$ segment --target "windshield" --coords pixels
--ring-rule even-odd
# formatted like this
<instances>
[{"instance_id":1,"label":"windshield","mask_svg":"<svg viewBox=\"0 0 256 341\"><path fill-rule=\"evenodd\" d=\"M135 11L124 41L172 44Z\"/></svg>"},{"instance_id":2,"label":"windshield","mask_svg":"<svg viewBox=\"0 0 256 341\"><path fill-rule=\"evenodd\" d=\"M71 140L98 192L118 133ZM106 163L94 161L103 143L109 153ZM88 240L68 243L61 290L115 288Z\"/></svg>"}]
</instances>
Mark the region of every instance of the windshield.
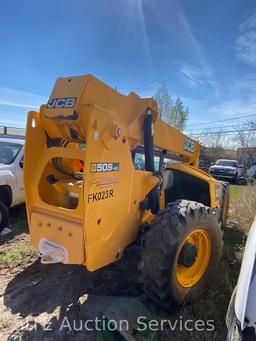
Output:
<instances>
[{"instance_id":1,"label":"windshield","mask_svg":"<svg viewBox=\"0 0 256 341\"><path fill-rule=\"evenodd\" d=\"M216 165L228 166L235 167L237 166L237 162L236 161L224 160L218 160L216 163Z\"/></svg>"},{"instance_id":2,"label":"windshield","mask_svg":"<svg viewBox=\"0 0 256 341\"><path fill-rule=\"evenodd\" d=\"M0 164L3 164L8 165L13 163L18 154L22 147L22 146L23 145L14 143L6 142L0 142Z\"/></svg>"},{"instance_id":3,"label":"windshield","mask_svg":"<svg viewBox=\"0 0 256 341\"><path fill-rule=\"evenodd\" d=\"M143 154L137 153L136 153L134 161L134 165L135 169L142 170L146 169L145 168L145 156ZM154 167L155 169L159 169L159 158L158 156L154 156Z\"/></svg>"}]
</instances>

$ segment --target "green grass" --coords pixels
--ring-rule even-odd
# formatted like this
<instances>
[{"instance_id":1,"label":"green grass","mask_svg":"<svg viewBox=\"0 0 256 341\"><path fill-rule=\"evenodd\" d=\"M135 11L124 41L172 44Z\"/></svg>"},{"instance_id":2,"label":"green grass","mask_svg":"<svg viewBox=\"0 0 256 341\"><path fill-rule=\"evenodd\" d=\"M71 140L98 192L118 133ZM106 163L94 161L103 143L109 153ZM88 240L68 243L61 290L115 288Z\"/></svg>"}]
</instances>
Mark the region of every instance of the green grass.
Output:
<instances>
[{"instance_id":1,"label":"green grass","mask_svg":"<svg viewBox=\"0 0 256 341\"><path fill-rule=\"evenodd\" d=\"M15 260L24 259L27 255L31 255L35 254L35 250L30 246L26 244L22 244L13 249L6 251L4 251L0 252L0 264L10 263L11 262Z\"/></svg>"},{"instance_id":2,"label":"green grass","mask_svg":"<svg viewBox=\"0 0 256 341\"><path fill-rule=\"evenodd\" d=\"M242 186L234 185L230 185L230 194L231 198L233 198L239 196L241 193L243 188Z\"/></svg>"},{"instance_id":3,"label":"green grass","mask_svg":"<svg viewBox=\"0 0 256 341\"><path fill-rule=\"evenodd\" d=\"M25 239L20 240L18 236L19 235L28 233L28 225L25 208L25 204L11 209L10 224L14 233L14 237L13 241L14 241L12 248L7 247L7 249L0 247L4 251L0 251L0 264L7 264L17 260L24 259L26 256L35 254L35 250L27 243L23 240ZM16 236L18 237L18 240L15 240Z\"/></svg>"}]
</instances>

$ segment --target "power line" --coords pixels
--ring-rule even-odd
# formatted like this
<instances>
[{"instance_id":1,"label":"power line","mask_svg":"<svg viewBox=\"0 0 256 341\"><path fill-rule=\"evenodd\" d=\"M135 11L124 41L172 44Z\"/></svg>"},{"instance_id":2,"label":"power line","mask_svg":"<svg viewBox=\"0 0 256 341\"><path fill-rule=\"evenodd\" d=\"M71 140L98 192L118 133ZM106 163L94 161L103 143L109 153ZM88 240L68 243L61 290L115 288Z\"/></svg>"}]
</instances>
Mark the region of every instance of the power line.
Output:
<instances>
[{"instance_id":1,"label":"power line","mask_svg":"<svg viewBox=\"0 0 256 341\"><path fill-rule=\"evenodd\" d=\"M252 115L247 115L243 116L230 118L228 119L213 121L202 123L203 122L199 123L198 123L187 125L187 127L192 126L204 125L213 123L224 122L228 121L241 119L246 118L247 118L251 117L256 116L256 114L250 114Z\"/></svg>"},{"instance_id":2,"label":"power line","mask_svg":"<svg viewBox=\"0 0 256 341\"><path fill-rule=\"evenodd\" d=\"M207 132L203 133L201 132L189 134L191 136L196 136L213 135L219 135L217 134L221 135L231 133L248 132L256 131L256 129L240 129L242 130L237 130L223 131Z\"/></svg>"},{"instance_id":3,"label":"power line","mask_svg":"<svg viewBox=\"0 0 256 341\"><path fill-rule=\"evenodd\" d=\"M207 128L203 128L199 130L195 129L194 130L192 129L186 131L186 134L194 134L209 133L213 132L217 130L218 132L218 129L224 133L228 130L236 128L236 132L238 129L238 128L252 130L253 126L247 123L242 123L240 124L232 124L224 126L215 126Z\"/></svg>"},{"instance_id":4,"label":"power line","mask_svg":"<svg viewBox=\"0 0 256 341\"><path fill-rule=\"evenodd\" d=\"M207 127L203 128L199 131L196 130L198 129L194 129L186 130L187 135L188 134L191 134L195 132L196 131L198 133L210 132L215 129L215 130L219 128L222 129L223 133L224 132L226 131L223 129L232 128L239 128L239 127L244 129L247 128L251 130L249 123L240 123L242 124L237 124L225 125L224 127L219 125L217 126Z\"/></svg>"}]
</instances>

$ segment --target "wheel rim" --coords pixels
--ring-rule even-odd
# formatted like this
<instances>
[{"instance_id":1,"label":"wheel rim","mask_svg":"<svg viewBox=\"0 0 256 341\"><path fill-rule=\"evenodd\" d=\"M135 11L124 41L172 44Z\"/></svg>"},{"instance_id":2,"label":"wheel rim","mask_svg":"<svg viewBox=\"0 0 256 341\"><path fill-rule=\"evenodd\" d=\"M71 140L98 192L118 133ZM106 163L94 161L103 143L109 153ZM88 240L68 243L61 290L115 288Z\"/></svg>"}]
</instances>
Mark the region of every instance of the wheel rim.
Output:
<instances>
[{"instance_id":1,"label":"wheel rim","mask_svg":"<svg viewBox=\"0 0 256 341\"><path fill-rule=\"evenodd\" d=\"M205 273L209 263L211 254L211 241L208 233L204 230L199 228L191 232L186 238L182 245L177 262L176 269L176 276L179 283L182 287L188 288L191 287L197 283L202 278ZM184 262L181 258L181 256L184 251L185 245L189 245L188 244L196 248L196 255L192 265L190 266L185 266Z\"/></svg>"}]
</instances>

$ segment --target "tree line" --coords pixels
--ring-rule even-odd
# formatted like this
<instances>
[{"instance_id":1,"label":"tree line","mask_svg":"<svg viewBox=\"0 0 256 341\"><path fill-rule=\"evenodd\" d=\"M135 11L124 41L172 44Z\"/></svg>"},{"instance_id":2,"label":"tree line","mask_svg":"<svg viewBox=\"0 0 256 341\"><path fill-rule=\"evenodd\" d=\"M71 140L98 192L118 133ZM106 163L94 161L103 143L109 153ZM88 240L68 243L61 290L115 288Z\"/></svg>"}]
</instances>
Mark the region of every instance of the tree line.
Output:
<instances>
[{"instance_id":1,"label":"tree line","mask_svg":"<svg viewBox=\"0 0 256 341\"><path fill-rule=\"evenodd\" d=\"M225 127L219 126L205 129L205 131L197 136L191 132L191 134L188 133L192 138L200 141L202 154L212 161L214 161L218 158L238 158L242 163L248 167L252 164L256 164L256 118L253 118L238 125L233 134L226 133ZM159 115L166 122L179 130L184 131L189 117L189 108L185 106L180 97L173 101L170 90L167 85L163 83L157 87L154 97L157 102ZM239 151L238 155L235 154ZM232 125L230 126L234 129Z\"/></svg>"},{"instance_id":2,"label":"tree line","mask_svg":"<svg viewBox=\"0 0 256 341\"><path fill-rule=\"evenodd\" d=\"M185 106L180 97L179 97L173 102L171 94L166 84L162 83L164 84L159 85L154 96L154 97L157 102L159 115L164 121L176 128L182 131L185 129L186 125L189 115L189 109Z\"/></svg>"}]
</instances>

